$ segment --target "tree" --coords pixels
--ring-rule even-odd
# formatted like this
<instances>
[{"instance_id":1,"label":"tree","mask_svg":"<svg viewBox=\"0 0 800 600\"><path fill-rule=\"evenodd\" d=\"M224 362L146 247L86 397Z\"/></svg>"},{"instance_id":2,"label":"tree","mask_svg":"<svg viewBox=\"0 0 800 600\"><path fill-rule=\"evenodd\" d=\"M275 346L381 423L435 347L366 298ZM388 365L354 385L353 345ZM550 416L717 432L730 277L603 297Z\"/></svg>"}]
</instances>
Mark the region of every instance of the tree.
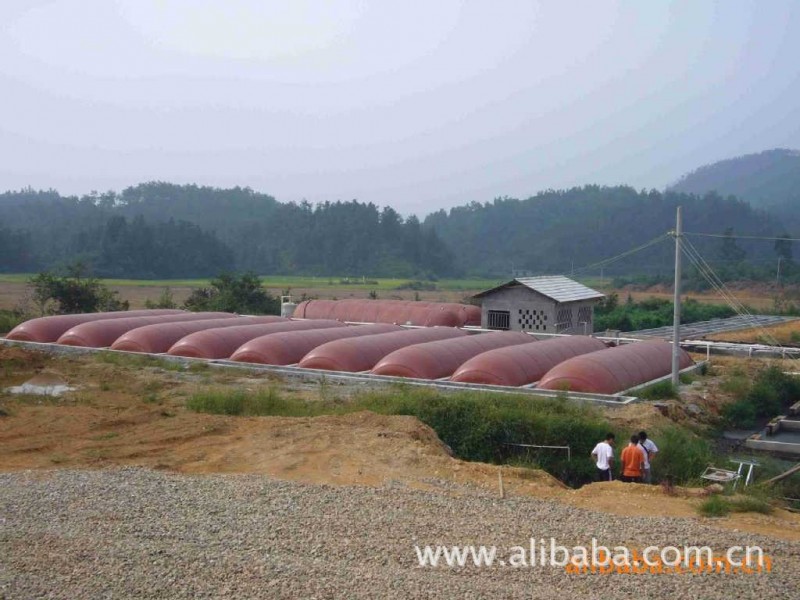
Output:
<instances>
[{"instance_id":1,"label":"tree","mask_svg":"<svg viewBox=\"0 0 800 600\"><path fill-rule=\"evenodd\" d=\"M245 273L239 274L225 273L210 281L210 287L195 289L186 301L184 307L192 311L218 311L233 312L245 314L280 314L280 304L279 299L270 295L263 289L260 279L253 273Z\"/></svg>"},{"instance_id":2,"label":"tree","mask_svg":"<svg viewBox=\"0 0 800 600\"><path fill-rule=\"evenodd\" d=\"M729 227L724 231L719 253L721 259L732 265L735 265L742 262L746 256L746 252L741 248L737 244L733 233L733 229Z\"/></svg>"},{"instance_id":3,"label":"tree","mask_svg":"<svg viewBox=\"0 0 800 600\"><path fill-rule=\"evenodd\" d=\"M164 287L157 301L152 301L148 299L144 302L147 309L177 309L177 304L175 301L170 287Z\"/></svg>"},{"instance_id":4,"label":"tree","mask_svg":"<svg viewBox=\"0 0 800 600\"><path fill-rule=\"evenodd\" d=\"M40 273L30 279L29 284L33 289L33 297L43 315L49 312L59 314L70 314L105 311L129 310L129 302L118 300L117 293L110 290L97 279L87 275L85 264L78 262L66 267L66 274L61 276L48 272Z\"/></svg>"},{"instance_id":5,"label":"tree","mask_svg":"<svg viewBox=\"0 0 800 600\"><path fill-rule=\"evenodd\" d=\"M774 250L777 255L789 264L793 260L792 241L786 238L792 237L789 234L784 232L775 241L774 246Z\"/></svg>"}]
</instances>

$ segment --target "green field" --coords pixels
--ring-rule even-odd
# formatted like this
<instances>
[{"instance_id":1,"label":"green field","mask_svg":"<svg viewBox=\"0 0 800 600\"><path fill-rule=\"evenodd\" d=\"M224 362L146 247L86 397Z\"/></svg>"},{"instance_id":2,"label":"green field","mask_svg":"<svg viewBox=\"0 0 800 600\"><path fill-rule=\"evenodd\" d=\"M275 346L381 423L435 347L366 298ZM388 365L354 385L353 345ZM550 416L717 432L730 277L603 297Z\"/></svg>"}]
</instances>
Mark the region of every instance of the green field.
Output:
<instances>
[{"instance_id":1,"label":"green field","mask_svg":"<svg viewBox=\"0 0 800 600\"><path fill-rule=\"evenodd\" d=\"M287 276L260 276L265 287L277 289L300 288L339 288L357 290L394 290L413 280L390 278L366 278ZM139 280L129 279L100 279L104 284L114 287L151 287L155 288L172 287L203 287L209 285L210 278L191 279ZM480 279L442 279L437 281L423 282L434 285L436 290L453 291L488 289L500 283L504 280ZM0 283L26 283L34 274L0 274Z\"/></svg>"}]
</instances>

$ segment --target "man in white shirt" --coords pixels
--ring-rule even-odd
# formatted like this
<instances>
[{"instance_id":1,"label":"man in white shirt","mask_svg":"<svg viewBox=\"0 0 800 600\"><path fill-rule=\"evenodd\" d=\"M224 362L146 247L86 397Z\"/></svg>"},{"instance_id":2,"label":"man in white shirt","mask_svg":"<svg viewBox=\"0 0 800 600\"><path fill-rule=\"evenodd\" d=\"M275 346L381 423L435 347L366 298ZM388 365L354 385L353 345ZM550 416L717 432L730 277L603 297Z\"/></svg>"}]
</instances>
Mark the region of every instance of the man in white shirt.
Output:
<instances>
[{"instance_id":1,"label":"man in white shirt","mask_svg":"<svg viewBox=\"0 0 800 600\"><path fill-rule=\"evenodd\" d=\"M613 478L611 469L614 459L613 448L615 437L613 433L608 433L603 441L599 442L592 451L591 455L596 464L597 470L597 477L598 481L611 481Z\"/></svg>"},{"instance_id":2,"label":"man in white shirt","mask_svg":"<svg viewBox=\"0 0 800 600\"><path fill-rule=\"evenodd\" d=\"M641 446L644 452L645 457L644 466L643 477L642 479L643 483L652 483L651 470L651 462L655 457L659 450L653 441L648 438L646 431L641 431L639 434L639 446Z\"/></svg>"}]
</instances>

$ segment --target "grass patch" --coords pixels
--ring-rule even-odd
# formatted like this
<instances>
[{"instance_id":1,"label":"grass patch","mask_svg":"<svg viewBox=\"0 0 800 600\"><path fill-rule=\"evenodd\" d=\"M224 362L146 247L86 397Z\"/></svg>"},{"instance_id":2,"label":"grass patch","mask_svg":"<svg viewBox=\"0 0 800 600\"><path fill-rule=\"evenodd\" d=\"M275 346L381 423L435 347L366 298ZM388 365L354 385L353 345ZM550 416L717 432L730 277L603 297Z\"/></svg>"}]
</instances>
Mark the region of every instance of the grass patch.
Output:
<instances>
[{"instance_id":1,"label":"grass patch","mask_svg":"<svg viewBox=\"0 0 800 600\"><path fill-rule=\"evenodd\" d=\"M115 438L119 436L119 432L109 432L102 434L98 435L91 438L92 441L102 441L109 440Z\"/></svg>"},{"instance_id":2,"label":"grass patch","mask_svg":"<svg viewBox=\"0 0 800 600\"><path fill-rule=\"evenodd\" d=\"M722 517L727 515L732 512L737 513L753 512L763 514L769 514L773 511L773 507L769 501L757 495L742 495L734 497L727 497L717 494L709 497L698 506L698 512L702 515L708 517Z\"/></svg>"},{"instance_id":3,"label":"grass patch","mask_svg":"<svg viewBox=\"0 0 800 600\"><path fill-rule=\"evenodd\" d=\"M702 516L709 517L723 517L728 515L731 511L731 506L729 501L720 495L715 494L703 501L698 507L698 511Z\"/></svg>"},{"instance_id":4,"label":"grass patch","mask_svg":"<svg viewBox=\"0 0 800 600\"><path fill-rule=\"evenodd\" d=\"M169 371L184 371L184 366L181 362L173 361L143 354L131 354L112 352L100 352L95 355L95 360L102 363L109 364L121 367L137 368L154 367Z\"/></svg>"},{"instance_id":5,"label":"grass patch","mask_svg":"<svg viewBox=\"0 0 800 600\"><path fill-rule=\"evenodd\" d=\"M655 400L673 398L677 398L678 395L670 380L663 380L642 389L635 393L639 398L649 400Z\"/></svg>"},{"instance_id":6,"label":"grass patch","mask_svg":"<svg viewBox=\"0 0 800 600\"><path fill-rule=\"evenodd\" d=\"M273 387L253 392L240 389L229 390L225 389L213 390L196 393L189 397L186 404L187 408L196 412L237 416L311 416L328 413L335 411L330 407L285 398Z\"/></svg>"},{"instance_id":7,"label":"grass patch","mask_svg":"<svg viewBox=\"0 0 800 600\"><path fill-rule=\"evenodd\" d=\"M744 495L729 499L732 512L754 512L764 514L769 514L773 511L773 507L767 499L752 495Z\"/></svg>"}]
</instances>

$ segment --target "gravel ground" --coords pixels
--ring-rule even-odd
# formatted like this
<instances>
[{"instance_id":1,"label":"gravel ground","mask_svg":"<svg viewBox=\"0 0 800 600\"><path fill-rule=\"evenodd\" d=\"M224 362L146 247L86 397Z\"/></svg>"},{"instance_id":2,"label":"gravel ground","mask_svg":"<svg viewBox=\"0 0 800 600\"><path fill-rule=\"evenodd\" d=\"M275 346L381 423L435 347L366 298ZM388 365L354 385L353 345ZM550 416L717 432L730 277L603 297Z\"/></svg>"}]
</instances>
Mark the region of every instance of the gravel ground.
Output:
<instances>
[{"instance_id":1,"label":"gravel ground","mask_svg":"<svg viewBox=\"0 0 800 600\"><path fill-rule=\"evenodd\" d=\"M400 488L337 487L292 483L251 475L184 476L136 468L95 471L34 471L0 474L0 598L393 598L426 597L581 599L586 598L800 598L800 544L716 529L696 521L661 518L630 518L600 514L551 502L527 498L497 499L479 491L441 482L442 492L422 492ZM565 545L588 544L593 536L606 546L707 545L720 550L732 545L760 545L774 560L769 574L655 574L571 575L554 567L419 568L413 544L493 544L505 548L528 543L530 536L554 538Z\"/></svg>"}]
</instances>

